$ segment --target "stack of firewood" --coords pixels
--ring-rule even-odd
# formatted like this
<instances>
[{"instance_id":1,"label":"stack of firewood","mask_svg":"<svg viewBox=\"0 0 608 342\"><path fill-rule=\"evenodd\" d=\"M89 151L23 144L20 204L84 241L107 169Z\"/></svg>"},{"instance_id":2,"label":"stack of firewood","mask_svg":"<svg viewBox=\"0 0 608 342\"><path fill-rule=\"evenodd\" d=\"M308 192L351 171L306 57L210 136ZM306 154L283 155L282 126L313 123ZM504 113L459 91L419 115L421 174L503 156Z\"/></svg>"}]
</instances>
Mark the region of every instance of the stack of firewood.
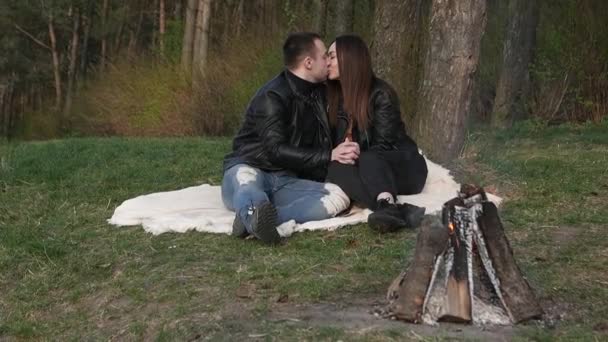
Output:
<instances>
[{"instance_id":1,"label":"stack of firewood","mask_svg":"<svg viewBox=\"0 0 608 342\"><path fill-rule=\"evenodd\" d=\"M418 235L414 258L408 269L395 280L389 289L389 313L398 319L411 322L432 324L442 321L446 321L479 324L511 324L542 316L542 310L531 288L521 272L515 261L512 250L506 237L495 204L488 201L483 189L470 186L463 186L458 196L443 205L442 219L432 217L425 219Z\"/></svg>"}]
</instances>

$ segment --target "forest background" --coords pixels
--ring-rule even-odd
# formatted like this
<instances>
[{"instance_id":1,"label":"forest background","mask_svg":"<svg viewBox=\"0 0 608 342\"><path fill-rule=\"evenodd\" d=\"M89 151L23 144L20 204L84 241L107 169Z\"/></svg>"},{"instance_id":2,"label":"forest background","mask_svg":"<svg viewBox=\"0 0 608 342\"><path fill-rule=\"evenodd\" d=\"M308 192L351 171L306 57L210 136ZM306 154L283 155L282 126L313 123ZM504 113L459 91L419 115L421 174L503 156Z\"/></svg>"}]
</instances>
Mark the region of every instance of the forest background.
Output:
<instances>
[{"instance_id":1,"label":"forest background","mask_svg":"<svg viewBox=\"0 0 608 342\"><path fill-rule=\"evenodd\" d=\"M402 111L408 130L435 159L445 162L456 156L462 147L469 128L479 125L508 127L518 120L532 118L536 122L549 125L567 122L603 122L608 112L608 7L608 2L596 0L489 0L485 1L375 0L249 0L132 0L54 0L26 1L2 0L0 8L0 135L9 139L43 139L80 136L191 136L232 135L238 129L244 108L256 89L282 69L281 43L290 31L318 31L329 45L337 34L352 32L361 35L370 44L376 73L390 82L400 94ZM461 19L453 14L459 12L468 14ZM443 98L455 98L449 103L440 103ZM469 57L465 64L456 55ZM433 136L446 136L443 142Z\"/></svg>"}]
</instances>

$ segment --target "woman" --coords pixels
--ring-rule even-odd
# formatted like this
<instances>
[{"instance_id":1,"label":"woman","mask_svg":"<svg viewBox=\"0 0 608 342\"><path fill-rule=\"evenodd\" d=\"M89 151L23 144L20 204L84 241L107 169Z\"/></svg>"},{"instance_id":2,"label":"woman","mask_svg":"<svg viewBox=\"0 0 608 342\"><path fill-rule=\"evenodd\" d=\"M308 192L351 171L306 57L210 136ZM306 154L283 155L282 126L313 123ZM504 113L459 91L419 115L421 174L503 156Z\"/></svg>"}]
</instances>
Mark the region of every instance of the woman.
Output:
<instances>
[{"instance_id":1,"label":"woman","mask_svg":"<svg viewBox=\"0 0 608 342\"><path fill-rule=\"evenodd\" d=\"M367 220L371 228L383 232L394 231L403 227L417 227L424 213L424 208L395 203L397 194L415 194L422 191L427 177L427 167L424 157L419 154L417 145L406 133L404 124L401 118L398 98L393 88L386 82L374 76L368 47L360 37L349 35L338 36L328 51L329 59L328 94L329 120L333 130L334 146L337 146L328 171L327 181L339 185L353 200L375 211Z\"/></svg>"}]
</instances>

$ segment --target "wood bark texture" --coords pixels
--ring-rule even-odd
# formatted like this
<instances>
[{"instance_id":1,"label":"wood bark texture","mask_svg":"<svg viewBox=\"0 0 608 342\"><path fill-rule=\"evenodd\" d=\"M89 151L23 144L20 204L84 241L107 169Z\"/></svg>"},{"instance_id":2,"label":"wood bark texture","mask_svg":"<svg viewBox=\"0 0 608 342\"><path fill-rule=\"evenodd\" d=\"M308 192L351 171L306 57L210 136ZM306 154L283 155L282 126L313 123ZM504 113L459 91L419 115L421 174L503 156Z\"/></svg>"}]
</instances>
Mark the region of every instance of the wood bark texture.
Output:
<instances>
[{"instance_id":1,"label":"wood bark texture","mask_svg":"<svg viewBox=\"0 0 608 342\"><path fill-rule=\"evenodd\" d=\"M539 9L537 0L509 0L509 16L505 40L503 46L503 61L499 79L497 83L496 95L492 112L492 126L502 128L511 126L515 120L525 118L527 111L526 104L530 89L530 77L529 68L533 60L536 41L536 28L538 21Z\"/></svg>"},{"instance_id":2,"label":"wood bark texture","mask_svg":"<svg viewBox=\"0 0 608 342\"><path fill-rule=\"evenodd\" d=\"M425 59L423 80L421 86L419 109L416 115L414 135L421 147L433 160L442 164L447 164L457 157L463 145L465 136L465 124L471 101L475 73L479 60L480 44L485 24L485 16L486 4L485 0L434 0L431 7L429 30L429 41Z\"/></svg>"},{"instance_id":3,"label":"wood bark texture","mask_svg":"<svg viewBox=\"0 0 608 342\"><path fill-rule=\"evenodd\" d=\"M394 312L398 319L410 322L420 322L425 296L431 279L435 257L443 252L447 246L448 240L448 233L441 221L435 218L430 218L424 220L420 228L417 239L414 258L405 274L398 292L398 297L392 305L391 311Z\"/></svg>"},{"instance_id":4,"label":"wood bark texture","mask_svg":"<svg viewBox=\"0 0 608 342\"><path fill-rule=\"evenodd\" d=\"M530 286L522 274L516 263L511 247L504 233L503 227L498 215L498 211L495 205L489 201L483 204L483 214L479 222L479 227L484 236L488 252L500 282L500 290L506 305L515 324L516 323L541 316L543 311Z\"/></svg>"}]
</instances>

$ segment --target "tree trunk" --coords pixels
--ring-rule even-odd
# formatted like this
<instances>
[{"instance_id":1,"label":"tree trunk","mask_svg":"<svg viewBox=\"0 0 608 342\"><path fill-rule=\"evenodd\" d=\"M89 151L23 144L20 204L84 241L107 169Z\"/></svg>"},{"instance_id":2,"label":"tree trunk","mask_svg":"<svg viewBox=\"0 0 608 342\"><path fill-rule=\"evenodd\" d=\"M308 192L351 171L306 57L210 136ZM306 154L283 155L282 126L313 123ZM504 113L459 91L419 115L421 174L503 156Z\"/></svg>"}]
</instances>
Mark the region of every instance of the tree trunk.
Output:
<instances>
[{"instance_id":1,"label":"tree trunk","mask_svg":"<svg viewBox=\"0 0 608 342\"><path fill-rule=\"evenodd\" d=\"M497 84L496 95L492 115L492 126L501 128L511 126L514 120L524 118L527 113L526 105L530 89L530 78L529 67L533 60L536 40L536 28L538 21L538 2L534 0L509 0L509 16L506 35L503 47L503 61L499 79Z\"/></svg>"},{"instance_id":2,"label":"tree trunk","mask_svg":"<svg viewBox=\"0 0 608 342\"><path fill-rule=\"evenodd\" d=\"M123 34L125 30L125 26L131 26L126 24L130 19L133 11L132 7L127 3L125 6L125 12L124 17L120 18L120 22L118 30L115 35L114 39L114 43L113 50L114 54L119 54L123 41ZM152 29L153 35L152 40L154 44L155 38L156 31ZM156 19L156 16L153 17Z\"/></svg>"},{"instance_id":3,"label":"tree trunk","mask_svg":"<svg viewBox=\"0 0 608 342\"><path fill-rule=\"evenodd\" d=\"M82 39L80 55L81 59L80 68L80 75L79 79L83 79L86 77L88 58L87 59L88 49L88 42L90 35L90 30L94 13L94 9L93 2L89 1L87 4L87 10L86 14L82 17L83 35Z\"/></svg>"},{"instance_id":4,"label":"tree trunk","mask_svg":"<svg viewBox=\"0 0 608 342\"><path fill-rule=\"evenodd\" d=\"M353 21L354 13L353 0L338 0L336 4L335 32L335 35L338 36L344 34L353 32Z\"/></svg>"},{"instance_id":5,"label":"tree trunk","mask_svg":"<svg viewBox=\"0 0 608 342\"><path fill-rule=\"evenodd\" d=\"M72 35L72 39L70 47L70 58L69 62L67 84L66 91L66 95L64 107L64 116L67 116L71 110L73 92L74 90L74 83L76 75L77 66L78 50L79 37L80 17L80 12L77 8L72 12L73 20Z\"/></svg>"},{"instance_id":6,"label":"tree trunk","mask_svg":"<svg viewBox=\"0 0 608 342\"><path fill-rule=\"evenodd\" d=\"M165 58L164 36L165 38L165 0L160 0L159 3L159 47L161 58Z\"/></svg>"},{"instance_id":7,"label":"tree trunk","mask_svg":"<svg viewBox=\"0 0 608 342\"><path fill-rule=\"evenodd\" d=\"M55 98L55 107L58 111L61 107L62 92L61 85L61 81L60 68L59 55L57 49L57 44L56 40L54 24L53 20L53 16L51 13L48 20L48 26L49 36L51 44L51 51L52 57L54 78Z\"/></svg>"},{"instance_id":8,"label":"tree trunk","mask_svg":"<svg viewBox=\"0 0 608 342\"><path fill-rule=\"evenodd\" d=\"M193 63L193 69L192 73L195 78L205 76L206 71L208 48L208 35L210 19L210 8L211 0L198 0L198 10L196 22Z\"/></svg>"},{"instance_id":9,"label":"tree trunk","mask_svg":"<svg viewBox=\"0 0 608 342\"><path fill-rule=\"evenodd\" d=\"M102 11L102 30L103 30L101 42L101 51L100 70L102 71L105 69L107 56L107 26L108 8L109 0L103 0Z\"/></svg>"},{"instance_id":10,"label":"tree trunk","mask_svg":"<svg viewBox=\"0 0 608 342\"><path fill-rule=\"evenodd\" d=\"M1 85L0 83L0 137L6 137L8 134L6 115L7 111L5 110L7 101L6 99L9 90L8 89L10 85L2 83Z\"/></svg>"},{"instance_id":11,"label":"tree trunk","mask_svg":"<svg viewBox=\"0 0 608 342\"><path fill-rule=\"evenodd\" d=\"M127 55L132 58L135 54L137 50L137 45L138 41L141 31L143 23L144 17L144 12L143 10L139 12L138 22L137 23L136 29L134 32L131 28L130 33L130 37L127 49Z\"/></svg>"},{"instance_id":12,"label":"tree trunk","mask_svg":"<svg viewBox=\"0 0 608 342\"><path fill-rule=\"evenodd\" d=\"M312 24L313 30L321 36L325 36L326 32L326 22L327 4L327 0L313 0L313 20Z\"/></svg>"},{"instance_id":13,"label":"tree trunk","mask_svg":"<svg viewBox=\"0 0 608 342\"><path fill-rule=\"evenodd\" d=\"M425 59L423 80L420 93L421 97L416 116L414 135L422 148L434 161L445 164L457 157L464 143L465 133L465 122L470 108L475 72L479 61L480 43L485 25L486 0L433 0L429 28L429 41Z\"/></svg>"},{"instance_id":14,"label":"tree trunk","mask_svg":"<svg viewBox=\"0 0 608 342\"><path fill-rule=\"evenodd\" d=\"M183 40L182 45L182 50L181 63L183 68L187 73L191 73L192 67L193 49L195 25L197 6L198 0L188 0L186 10L186 19L185 23Z\"/></svg>"},{"instance_id":15,"label":"tree trunk","mask_svg":"<svg viewBox=\"0 0 608 342\"><path fill-rule=\"evenodd\" d=\"M239 0L238 5L236 11L236 20L235 18L236 30L235 36L238 40L240 38L242 29L243 27L244 7L244 0Z\"/></svg>"},{"instance_id":16,"label":"tree trunk","mask_svg":"<svg viewBox=\"0 0 608 342\"><path fill-rule=\"evenodd\" d=\"M173 14L174 21L175 20L181 20L182 18L182 0L177 0L175 3Z\"/></svg>"},{"instance_id":17,"label":"tree trunk","mask_svg":"<svg viewBox=\"0 0 608 342\"><path fill-rule=\"evenodd\" d=\"M154 49L159 49L159 18L158 9L160 5L159 4L160 0L153 0L152 8L151 12L152 18L152 26L151 31L152 37L151 41L152 41L151 47ZM148 12L147 9L146 12Z\"/></svg>"},{"instance_id":18,"label":"tree trunk","mask_svg":"<svg viewBox=\"0 0 608 342\"><path fill-rule=\"evenodd\" d=\"M10 139L13 134L12 130L13 124L13 119L15 111L13 103L14 99L14 81L9 78L8 91L7 89L5 108L4 106L5 114L5 131L6 137ZM13 78L16 75L13 73Z\"/></svg>"},{"instance_id":19,"label":"tree trunk","mask_svg":"<svg viewBox=\"0 0 608 342\"><path fill-rule=\"evenodd\" d=\"M420 53L421 49L422 26L424 11L430 5L430 0L408 0L404 1L392 0L378 0L376 4L374 15L374 36L371 51L374 64L374 72L380 77L388 81L396 90L400 99L402 113L410 122L416 110L416 103L418 88L418 81L421 75L420 71L423 58Z\"/></svg>"}]
</instances>

